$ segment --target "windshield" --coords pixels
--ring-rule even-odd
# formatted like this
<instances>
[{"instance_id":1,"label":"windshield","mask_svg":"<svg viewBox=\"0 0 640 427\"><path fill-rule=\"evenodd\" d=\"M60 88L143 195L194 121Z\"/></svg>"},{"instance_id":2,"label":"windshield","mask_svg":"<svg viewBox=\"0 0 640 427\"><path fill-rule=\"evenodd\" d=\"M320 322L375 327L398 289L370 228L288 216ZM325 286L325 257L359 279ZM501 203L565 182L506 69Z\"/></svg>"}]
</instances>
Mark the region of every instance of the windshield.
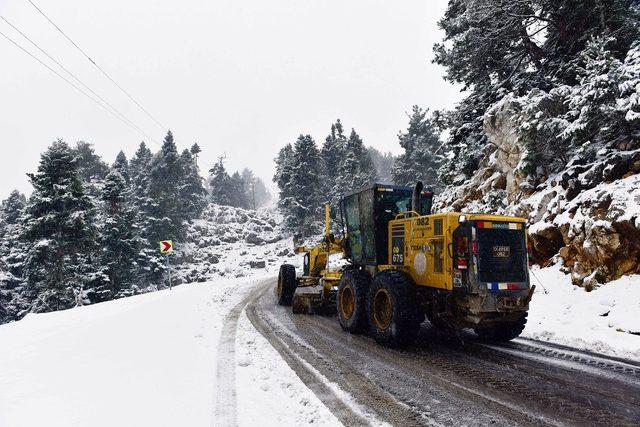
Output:
<instances>
[{"instance_id":1,"label":"windshield","mask_svg":"<svg viewBox=\"0 0 640 427\"><path fill-rule=\"evenodd\" d=\"M491 283L500 282L522 282L526 281L525 261L525 250L524 231L521 229L517 230L509 229L485 228L477 228L478 254L478 280L482 282L487 282Z\"/></svg>"},{"instance_id":2,"label":"windshield","mask_svg":"<svg viewBox=\"0 0 640 427\"><path fill-rule=\"evenodd\" d=\"M410 211L411 209L411 191L405 191L395 190L397 191L381 193L380 197L380 201L383 211L389 215L391 219L401 212ZM431 212L432 198L427 196L423 194L420 200L420 208L423 215Z\"/></svg>"}]
</instances>

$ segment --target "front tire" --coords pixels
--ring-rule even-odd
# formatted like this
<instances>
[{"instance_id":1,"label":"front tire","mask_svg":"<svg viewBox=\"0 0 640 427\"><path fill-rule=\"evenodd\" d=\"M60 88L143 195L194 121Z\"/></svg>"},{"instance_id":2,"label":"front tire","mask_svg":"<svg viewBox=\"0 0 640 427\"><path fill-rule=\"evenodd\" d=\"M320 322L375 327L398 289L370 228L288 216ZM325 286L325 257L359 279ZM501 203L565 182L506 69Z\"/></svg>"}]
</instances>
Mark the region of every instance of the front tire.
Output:
<instances>
[{"instance_id":1,"label":"front tire","mask_svg":"<svg viewBox=\"0 0 640 427\"><path fill-rule=\"evenodd\" d=\"M353 334L365 332L367 328L366 303L366 297L371 280L369 275L363 271L355 269L351 269L344 272L339 282L336 301L336 306L338 313L339 322L343 330L347 331Z\"/></svg>"},{"instance_id":2,"label":"front tire","mask_svg":"<svg viewBox=\"0 0 640 427\"><path fill-rule=\"evenodd\" d=\"M480 341L491 343L502 343L510 341L518 337L524 329L527 321L527 313L524 313L521 318L516 321L499 323L487 328L478 328L474 330Z\"/></svg>"},{"instance_id":3,"label":"front tire","mask_svg":"<svg viewBox=\"0 0 640 427\"><path fill-rule=\"evenodd\" d=\"M375 340L380 344L393 347L399 347L412 344L416 339L420 329L421 317L414 285L408 277L399 271L391 270L386 270L377 274L374 278L367 297L367 311L371 332Z\"/></svg>"},{"instance_id":4,"label":"front tire","mask_svg":"<svg viewBox=\"0 0 640 427\"><path fill-rule=\"evenodd\" d=\"M289 306L292 304L293 296L297 286L295 267L289 264L284 264L280 267L277 285L277 292L278 304L282 306Z\"/></svg>"}]
</instances>

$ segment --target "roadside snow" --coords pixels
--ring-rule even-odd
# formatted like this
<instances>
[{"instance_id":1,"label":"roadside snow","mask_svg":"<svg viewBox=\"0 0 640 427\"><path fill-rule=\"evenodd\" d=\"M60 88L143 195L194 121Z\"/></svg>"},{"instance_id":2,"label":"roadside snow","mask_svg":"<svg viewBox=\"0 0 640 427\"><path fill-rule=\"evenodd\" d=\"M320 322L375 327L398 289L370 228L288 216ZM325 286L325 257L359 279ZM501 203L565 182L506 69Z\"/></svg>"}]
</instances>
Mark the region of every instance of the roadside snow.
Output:
<instances>
[{"instance_id":1,"label":"roadside snow","mask_svg":"<svg viewBox=\"0 0 640 427\"><path fill-rule=\"evenodd\" d=\"M258 334L244 313L240 319L237 340L237 362L238 407L243 409L238 413L239 425L255 426L268 424L280 426L314 425L323 426L337 426L341 425L338 419L327 409L313 392L303 385L294 372L281 358L277 352L262 335Z\"/></svg>"},{"instance_id":2,"label":"roadside snow","mask_svg":"<svg viewBox=\"0 0 640 427\"><path fill-rule=\"evenodd\" d=\"M225 316L261 280L255 279L219 279L213 282L177 286L172 290L166 290L54 313L31 315L20 321L0 326L0 426L186 426L209 426L213 423L216 383L216 351ZM332 425L340 424L250 324L244 318L238 334L243 350L238 376L238 410L240 425L268 424L297 425L304 423ZM271 384L267 392L263 389L265 384Z\"/></svg>"},{"instance_id":3,"label":"roadside snow","mask_svg":"<svg viewBox=\"0 0 640 427\"><path fill-rule=\"evenodd\" d=\"M640 336L635 334L640 334L640 275L627 276L600 286L591 292L586 292L584 288L572 285L570 276L560 271L560 265L540 269L535 266L532 270L531 283L537 286L530 307L528 322L522 336L569 346L624 358L640 361Z\"/></svg>"}]
</instances>

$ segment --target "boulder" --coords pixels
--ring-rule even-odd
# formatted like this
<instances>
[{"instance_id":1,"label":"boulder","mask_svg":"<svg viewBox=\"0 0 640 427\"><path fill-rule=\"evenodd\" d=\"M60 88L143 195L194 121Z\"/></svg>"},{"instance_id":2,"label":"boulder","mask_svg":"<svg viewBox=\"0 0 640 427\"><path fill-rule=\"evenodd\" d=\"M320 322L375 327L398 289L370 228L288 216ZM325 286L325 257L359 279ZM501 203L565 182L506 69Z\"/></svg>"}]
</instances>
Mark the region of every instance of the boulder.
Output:
<instances>
[{"instance_id":1,"label":"boulder","mask_svg":"<svg viewBox=\"0 0 640 427\"><path fill-rule=\"evenodd\" d=\"M250 267L256 269L261 268L265 268L266 266L266 262L263 260L252 260L248 262L248 263Z\"/></svg>"}]
</instances>

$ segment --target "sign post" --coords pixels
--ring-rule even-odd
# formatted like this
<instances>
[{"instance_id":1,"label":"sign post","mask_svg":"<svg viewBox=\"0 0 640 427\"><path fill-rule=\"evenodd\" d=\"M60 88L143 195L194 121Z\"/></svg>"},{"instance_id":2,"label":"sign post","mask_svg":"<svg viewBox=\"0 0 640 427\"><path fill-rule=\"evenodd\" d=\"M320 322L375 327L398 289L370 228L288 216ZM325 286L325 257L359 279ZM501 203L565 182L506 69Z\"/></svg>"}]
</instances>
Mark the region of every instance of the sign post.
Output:
<instances>
[{"instance_id":1,"label":"sign post","mask_svg":"<svg viewBox=\"0 0 640 427\"><path fill-rule=\"evenodd\" d=\"M170 255L174 250L173 242L170 240L164 240L159 242L160 244L160 253L165 255L168 275L169 290L173 289L172 288L172 280L171 276Z\"/></svg>"}]
</instances>

